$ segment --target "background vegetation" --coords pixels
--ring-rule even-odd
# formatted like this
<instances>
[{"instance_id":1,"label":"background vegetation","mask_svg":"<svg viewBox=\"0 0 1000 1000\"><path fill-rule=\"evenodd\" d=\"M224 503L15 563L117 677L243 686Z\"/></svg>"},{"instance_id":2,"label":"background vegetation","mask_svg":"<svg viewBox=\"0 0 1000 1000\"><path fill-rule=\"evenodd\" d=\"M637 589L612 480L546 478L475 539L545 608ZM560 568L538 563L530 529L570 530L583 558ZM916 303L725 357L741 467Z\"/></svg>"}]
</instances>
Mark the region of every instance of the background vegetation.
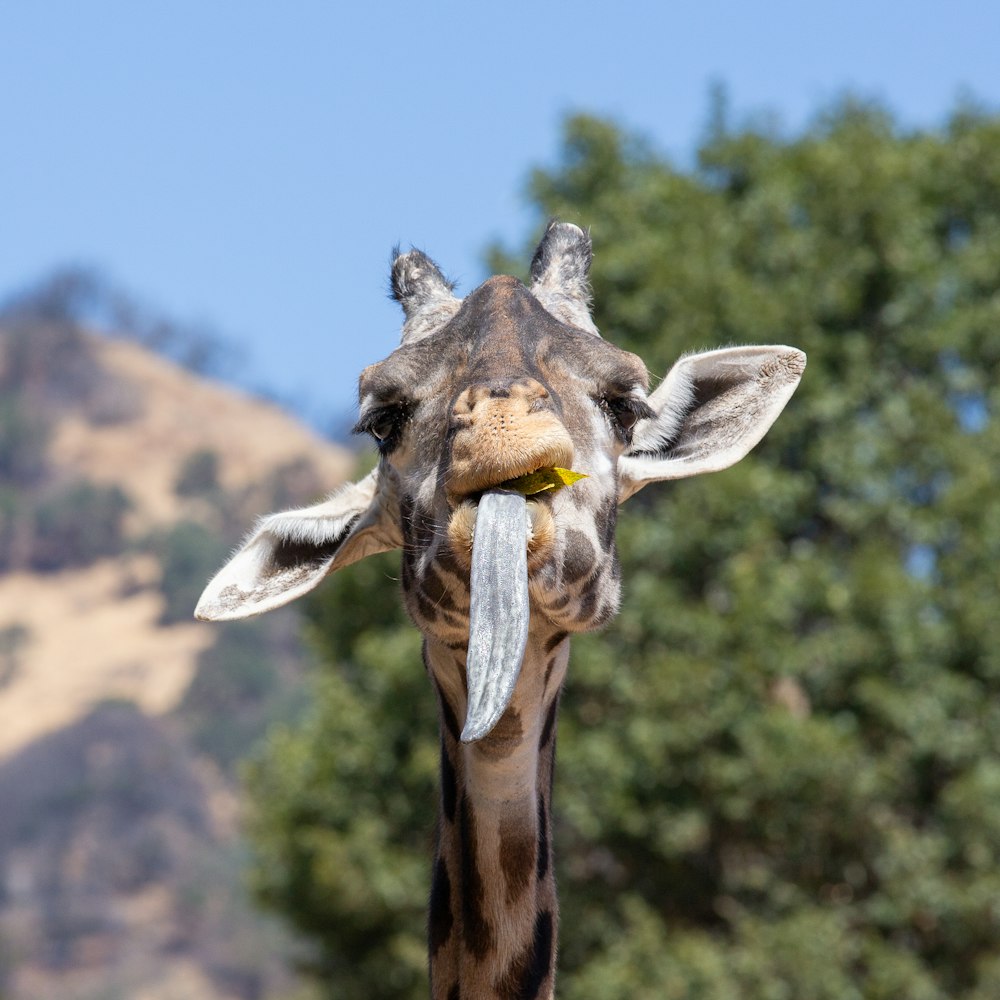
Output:
<instances>
[{"instance_id":1,"label":"background vegetation","mask_svg":"<svg viewBox=\"0 0 1000 1000\"><path fill-rule=\"evenodd\" d=\"M48 572L89 565L99 559L119 555L127 548L124 525L132 501L118 485L96 484L83 476L68 476L50 454L51 438L60 421L73 413L96 427L127 423L142 412L143 402L133 387L114 377L101 364L86 330L103 329L159 352L197 373L218 376L232 369L234 352L213 329L177 320L127 294L99 272L78 268L62 268L0 304L0 572L22 570ZM183 496L203 496L224 509L228 501L217 489L215 455L201 451L191 456L178 476L177 493ZM181 617L187 620L190 608L185 604ZM174 607L167 616L179 621Z\"/></svg>"},{"instance_id":2,"label":"background vegetation","mask_svg":"<svg viewBox=\"0 0 1000 1000\"><path fill-rule=\"evenodd\" d=\"M986 1000L1000 995L1000 626L996 598L1000 542L1000 398L1000 117L963 106L939 131L906 131L879 107L843 103L794 137L728 123L720 105L691 169L679 169L608 122L582 117L568 121L558 164L532 174L529 193L541 220L552 214L593 227L596 318L606 337L642 355L659 374L683 351L732 342L788 342L807 351L810 363L799 392L757 453L725 474L646 490L627 505L619 531L627 589L622 615L604 635L575 640L561 723L555 837L562 902L561 997L861 1000ZM393 559L345 570L307 606L313 640L325 661L305 723L278 731L252 772L257 893L312 939L330 998L424 996L423 924L436 777L435 719L414 633L398 609Z\"/></svg>"},{"instance_id":3,"label":"background vegetation","mask_svg":"<svg viewBox=\"0 0 1000 1000\"><path fill-rule=\"evenodd\" d=\"M203 587L260 511L310 503L331 483L321 483L321 446L281 465L258 459L257 472L225 483L218 453L149 432L165 403L147 380L109 363L107 347L93 327L116 325L115 333L167 354L199 373L218 370L219 343L209 333L141 306L98 274L62 270L0 306L0 582L34 596L26 620L0 617L0 691L10 720L20 708L29 718L0 755L0 998L51 996L74 1000L164 996L290 999L293 942L276 921L257 912L244 886L245 846L240 834L238 762L257 745L270 723L300 714L308 654L300 640L297 614L291 609L236 627L205 628L202 652L177 647L176 632L192 634L192 610ZM185 665L192 671L188 690L169 712L154 711L130 682L157 640L178 653L161 661L183 683ZM94 440L112 428L123 447L118 470L93 470L59 446L66 436ZM154 446L174 465L173 497L162 497L164 514L144 510L145 451ZM46 675L61 654L67 682L64 693L47 686ZM261 406L257 422L250 410L247 434L268 433L270 410ZM167 385L184 378L165 365L159 375ZM79 627L88 618L105 626L95 647L96 628ZM211 406L203 399L200 419L211 420ZM117 697L122 690L137 692L136 703ZM119 665L102 673L102 655ZM221 385L213 399L222 404L227 391Z\"/></svg>"}]
</instances>

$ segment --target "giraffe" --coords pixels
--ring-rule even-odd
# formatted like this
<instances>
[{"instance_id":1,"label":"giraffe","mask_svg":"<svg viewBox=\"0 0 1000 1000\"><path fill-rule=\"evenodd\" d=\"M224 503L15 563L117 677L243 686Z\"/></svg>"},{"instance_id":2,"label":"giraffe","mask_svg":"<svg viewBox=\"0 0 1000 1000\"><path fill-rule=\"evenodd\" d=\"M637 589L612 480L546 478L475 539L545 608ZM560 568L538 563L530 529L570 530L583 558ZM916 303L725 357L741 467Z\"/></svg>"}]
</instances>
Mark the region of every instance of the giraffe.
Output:
<instances>
[{"instance_id":1,"label":"giraffe","mask_svg":"<svg viewBox=\"0 0 1000 1000\"><path fill-rule=\"evenodd\" d=\"M423 661L438 700L440 727L440 795L428 923L429 973L432 1000L533 1000L554 995L558 913L553 863L551 804L557 713L573 633L598 629L617 613L621 586L615 539L617 507L645 485L727 468L757 444L794 392L805 366L805 354L786 346L722 348L682 357L651 394L642 360L602 339L591 317L589 278L592 250L589 234L573 224L551 222L532 258L530 287L509 276L493 276L462 300L429 257L416 249L393 257L391 291L404 310L401 344L388 358L365 369L359 378L359 431L373 436L381 456L375 470L315 506L266 516L208 585L195 612L200 619L229 621L271 610L311 590L328 574L376 552L402 549L401 589L408 614L423 635ZM573 468L587 476L570 487L525 498L500 486L516 476L551 467Z\"/></svg>"}]
</instances>

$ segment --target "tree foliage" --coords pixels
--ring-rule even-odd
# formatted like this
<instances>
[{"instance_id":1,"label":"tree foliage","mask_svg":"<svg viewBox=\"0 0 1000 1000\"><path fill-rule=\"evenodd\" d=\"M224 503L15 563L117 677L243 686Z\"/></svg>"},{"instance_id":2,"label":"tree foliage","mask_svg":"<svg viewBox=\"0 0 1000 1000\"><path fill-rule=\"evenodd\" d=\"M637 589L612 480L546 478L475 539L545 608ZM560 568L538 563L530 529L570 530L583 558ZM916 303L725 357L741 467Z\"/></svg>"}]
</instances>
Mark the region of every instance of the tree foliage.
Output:
<instances>
[{"instance_id":1,"label":"tree foliage","mask_svg":"<svg viewBox=\"0 0 1000 1000\"><path fill-rule=\"evenodd\" d=\"M962 106L939 130L904 130L881 108L844 101L792 138L714 118L692 169L680 170L608 121L569 119L558 164L532 173L529 192L540 219L552 215L592 226L596 320L607 338L638 353L660 374L684 351L735 342L790 343L807 351L810 363L798 393L758 451L727 473L645 490L624 509L618 530L627 591L620 617L603 635L575 640L561 719L555 838L562 904L560 992L563 997L865 1000L985 1000L1000 994L1000 631L996 602L1000 539L1000 117ZM429 858L435 738L431 694L385 566L348 569L309 604L313 634L326 656L312 719L302 730L277 733L252 775L260 893L314 941L330 997L422 997L422 904Z\"/></svg>"}]
</instances>

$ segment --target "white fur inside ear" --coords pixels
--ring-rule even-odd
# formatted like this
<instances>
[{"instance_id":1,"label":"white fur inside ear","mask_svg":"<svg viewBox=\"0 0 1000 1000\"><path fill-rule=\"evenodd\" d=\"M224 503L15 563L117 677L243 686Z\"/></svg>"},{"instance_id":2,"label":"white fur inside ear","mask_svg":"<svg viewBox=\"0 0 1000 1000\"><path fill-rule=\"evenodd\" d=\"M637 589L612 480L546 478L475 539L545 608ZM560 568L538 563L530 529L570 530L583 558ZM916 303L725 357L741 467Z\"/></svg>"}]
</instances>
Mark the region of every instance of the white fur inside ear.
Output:
<instances>
[{"instance_id":1,"label":"white fur inside ear","mask_svg":"<svg viewBox=\"0 0 1000 1000\"><path fill-rule=\"evenodd\" d=\"M644 425L637 427L632 446L618 461L619 502L623 502L649 482L676 479L725 469L742 459L762 438L796 389L807 362L804 353L788 346L727 348L681 358L648 401L658 414Z\"/></svg>"},{"instance_id":2,"label":"white fur inside ear","mask_svg":"<svg viewBox=\"0 0 1000 1000\"><path fill-rule=\"evenodd\" d=\"M635 428L630 452L644 452L657 453L662 451L675 441L679 435L685 419L694 402L695 388L693 373L681 361L673 366L661 383L648 398L647 402L656 413L655 417L640 421Z\"/></svg>"},{"instance_id":3,"label":"white fur inside ear","mask_svg":"<svg viewBox=\"0 0 1000 1000\"><path fill-rule=\"evenodd\" d=\"M198 619L217 621L239 619L259 614L284 605L314 588L329 572L365 556L396 547L400 544L398 524L394 505L381 487L376 469L364 481L343 487L319 505L264 516L238 551L208 584L194 612Z\"/></svg>"},{"instance_id":4,"label":"white fur inside ear","mask_svg":"<svg viewBox=\"0 0 1000 1000\"><path fill-rule=\"evenodd\" d=\"M214 621L240 619L274 609L308 592L326 575L340 545L349 533L353 521L298 516L298 511L264 517L242 547L208 584L195 610L196 618Z\"/></svg>"}]
</instances>

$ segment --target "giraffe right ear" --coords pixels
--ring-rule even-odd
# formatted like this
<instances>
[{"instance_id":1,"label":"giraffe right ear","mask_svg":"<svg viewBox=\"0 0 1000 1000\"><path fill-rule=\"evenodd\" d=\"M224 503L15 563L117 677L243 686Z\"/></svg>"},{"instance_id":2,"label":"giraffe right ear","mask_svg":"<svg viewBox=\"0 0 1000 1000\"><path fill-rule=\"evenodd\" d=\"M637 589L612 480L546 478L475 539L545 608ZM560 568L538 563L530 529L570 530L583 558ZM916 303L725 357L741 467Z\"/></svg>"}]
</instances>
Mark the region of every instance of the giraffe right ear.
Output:
<instances>
[{"instance_id":1,"label":"giraffe right ear","mask_svg":"<svg viewBox=\"0 0 1000 1000\"><path fill-rule=\"evenodd\" d=\"M327 574L370 555L402 546L395 495L381 482L377 467L363 480L342 487L323 502L307 508L272 514L262 518L244 543L208 584L195 609L195 617L206 621L222 621L246 618L278 608L313 589Z\"/></svg>"},{"instance_id":2,"label":"giraffe right ear","mask_svg":"<svg viewBox=\"0 0 1000 1000\"><path fill-rule=\"evenodd\" d=\"M742 459L764 436L796 389L806 364L805 353L785 345L720 349L681 357L647 401L656 415L637 424L630 449L618 459L619 504L650 482L677 479L725 469Z\"/></svg>"}]
</instances>

